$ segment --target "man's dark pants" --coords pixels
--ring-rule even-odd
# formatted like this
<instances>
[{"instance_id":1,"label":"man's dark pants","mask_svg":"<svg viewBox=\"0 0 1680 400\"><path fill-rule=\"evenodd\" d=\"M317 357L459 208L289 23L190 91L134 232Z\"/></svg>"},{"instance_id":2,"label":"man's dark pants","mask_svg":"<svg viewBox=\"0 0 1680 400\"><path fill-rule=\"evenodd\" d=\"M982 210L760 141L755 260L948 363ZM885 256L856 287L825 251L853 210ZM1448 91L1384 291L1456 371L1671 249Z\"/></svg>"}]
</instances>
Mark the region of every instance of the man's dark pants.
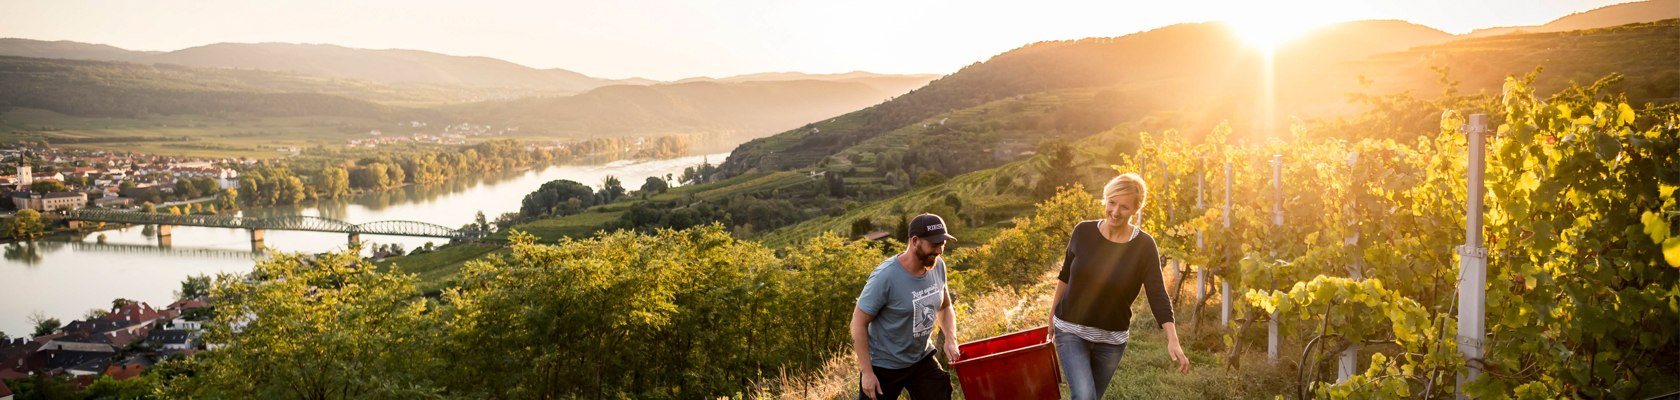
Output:
<instances>
[{"instance_id":1,"label":"man's dark pants","mask_svg":"<svg viewBox=\"0 0 1680 400\"><path fill-rule=\"evenodd\" d=\"M871 366L880 384L883 394L877 395L875 399L896 399L901 391L907 390L911 399L918 400L945 400L951 398L953 391L948 373L941 367L931 352L909 367L902 369L891 369ZM860 375L859 399L870 399L862 392Z\"/></svg>"}]
</instances>

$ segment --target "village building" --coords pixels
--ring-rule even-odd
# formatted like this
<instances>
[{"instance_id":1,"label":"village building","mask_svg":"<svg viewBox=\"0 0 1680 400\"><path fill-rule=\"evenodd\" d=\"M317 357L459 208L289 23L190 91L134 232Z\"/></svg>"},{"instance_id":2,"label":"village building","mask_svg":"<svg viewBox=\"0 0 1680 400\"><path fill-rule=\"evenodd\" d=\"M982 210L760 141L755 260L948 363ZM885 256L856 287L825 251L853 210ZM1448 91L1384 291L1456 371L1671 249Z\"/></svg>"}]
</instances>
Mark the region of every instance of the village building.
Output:
<instances>
[{"instance_id":1,"label":"village building","mask_svg":"<svg viewBox=\"0 0 1680 400\"><path fill-rule=\"evenodd\" d=\"M31 209L39 211L70 210L82 209L87 203L87 194L80 192L54 192L42 194L30 191L17 191L11 193L11 199L15 207L20 210L25 209Z\"/></svg>"}]
</instances>

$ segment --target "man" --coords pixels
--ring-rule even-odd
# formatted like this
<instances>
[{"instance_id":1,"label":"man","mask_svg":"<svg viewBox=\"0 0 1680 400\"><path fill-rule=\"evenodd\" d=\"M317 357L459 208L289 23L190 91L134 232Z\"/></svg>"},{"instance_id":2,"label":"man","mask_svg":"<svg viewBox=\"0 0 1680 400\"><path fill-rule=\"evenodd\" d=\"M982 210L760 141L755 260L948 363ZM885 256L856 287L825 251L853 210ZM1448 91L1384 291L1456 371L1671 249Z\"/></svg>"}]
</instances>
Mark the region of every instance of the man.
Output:
<instances>
[{"instance_id":1,"label":"man","mask_svg":"<svg viewBox=\"0 0 1680 400\"><path fill-rule=\"evenodd\" d=\"M942 334L943 350L950 361L957 361L959 356L954 325L955 317L946 283L946 268L941 257L945 242L956 238L948 234L943 220L936 214L920 214L909 225L909 242L905 251L884 261L870 275L857 301L850 325L854 353L860 366L860 399L895 399L905 389L913 400L951 399L952 391L949 377L933 357L934 348L931 337L936 324Z\"/></svg>"}]
</instances>

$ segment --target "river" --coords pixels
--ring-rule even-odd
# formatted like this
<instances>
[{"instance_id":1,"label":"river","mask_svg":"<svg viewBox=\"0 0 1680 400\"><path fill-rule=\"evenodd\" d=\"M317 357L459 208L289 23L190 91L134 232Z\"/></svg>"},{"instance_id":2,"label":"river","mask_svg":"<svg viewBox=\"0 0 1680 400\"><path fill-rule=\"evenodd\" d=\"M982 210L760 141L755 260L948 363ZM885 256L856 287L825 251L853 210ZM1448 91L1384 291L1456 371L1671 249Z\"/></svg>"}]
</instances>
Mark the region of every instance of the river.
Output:
<instances>
[{"instance_id":1,"label":"river","mask_svg":"<svg viewBox=\"0 0 1680 400\"><path fill-rule=\"evenodd\" d=\"M170 303L184 278L197 274L238 273L250 270L255 259L248 230L175 226L167 246L138 226L97 232L77 240L51 240L4 245L4 259L0 261L0 331L14 338L33 333L28 316L37 312L67 324L95 308L108 309L113 299L124 298L146 302L159 309ZM720 164L728 153L639 162L621 161L600 165L568 165L543 167L524 171L484 175L365 194L346 200L248 210L245 215L261 217L300 215L330 218L353 223L393 220L421 221L455 228L473 222L479 210L492 220L502 213L517 212L524 196L550 180L568 179L598 188L607 175L617 176L628 191L638 189L649 176L680 175L683 169L707 161ZM267 230L263 245L278 251L314 253L345 249L348 235L337 233ZM448 239L375 235L361 235L363 243L398 243L410 251L430 241L442 246ZM96 238L102 233L106 238L103 244Z\"/></svg>"}]
</instances>

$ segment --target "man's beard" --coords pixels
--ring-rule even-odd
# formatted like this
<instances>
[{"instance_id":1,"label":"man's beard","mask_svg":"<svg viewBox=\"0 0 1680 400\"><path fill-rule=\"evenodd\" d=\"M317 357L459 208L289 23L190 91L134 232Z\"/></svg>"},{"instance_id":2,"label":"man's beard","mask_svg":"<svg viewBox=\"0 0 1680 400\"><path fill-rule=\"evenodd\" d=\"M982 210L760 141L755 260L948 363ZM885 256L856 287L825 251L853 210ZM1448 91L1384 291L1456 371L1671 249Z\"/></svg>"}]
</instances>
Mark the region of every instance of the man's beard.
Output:
<instances>
[{"instance_id":1,"label":"man's beard","mask_svg":"<svg viewBox=\"0 0 1680 400\"><path fill-rule=\"evenodd\" d=\"M917 259L919 263L923 267L929 267L933 266L938 255L936 254L930 254L924 253L918 249L912 251L913 257Z\"/></svg>"}]
</instances>

